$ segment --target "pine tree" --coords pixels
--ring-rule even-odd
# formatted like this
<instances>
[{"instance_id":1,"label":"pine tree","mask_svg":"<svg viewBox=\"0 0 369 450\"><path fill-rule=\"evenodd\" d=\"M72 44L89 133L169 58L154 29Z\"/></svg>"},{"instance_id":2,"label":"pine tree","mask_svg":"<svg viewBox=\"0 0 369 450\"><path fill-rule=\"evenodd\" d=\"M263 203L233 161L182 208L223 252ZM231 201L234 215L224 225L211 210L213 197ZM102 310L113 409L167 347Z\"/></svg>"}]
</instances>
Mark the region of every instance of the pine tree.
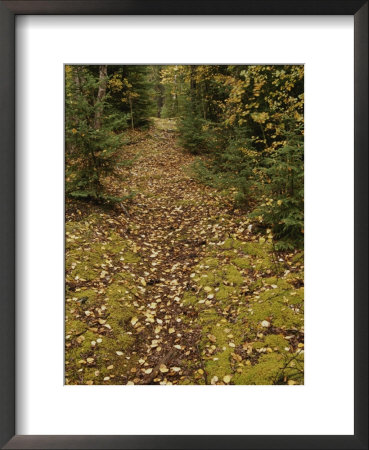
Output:
<instances>
[{"instance_id":1,"label":"pine tree","mask_svg":"<svg viewBox=\"0 0 369 450\"><path fill-rule=\"evenodd\" d=\"M126 122L126 125L133 129L140 128L148 126L150 122L149 118L155 114L154 95L155 97L154 85L151 79L151 72L149 66L140 65L136 66L132 65L128 66L108 66L110 77L109 87L111 91L110 103L123 117Z\"/></svg>"},{"instance_id":2,"label":"pine tree","mask_svg":"<svg viewBox=\"0 0 369 450\"><path fill-rule=\"evenodd\" d=\"M108 102L107 87L108 83L107 66L66 66L66 194L71 197L91 199L98 201L108 201L119 200L109 195L104 186L104 180L106 176L114 174L118 152L122 143L122 138L114 132L116 119Z\"/></svg>"}]
</instances>

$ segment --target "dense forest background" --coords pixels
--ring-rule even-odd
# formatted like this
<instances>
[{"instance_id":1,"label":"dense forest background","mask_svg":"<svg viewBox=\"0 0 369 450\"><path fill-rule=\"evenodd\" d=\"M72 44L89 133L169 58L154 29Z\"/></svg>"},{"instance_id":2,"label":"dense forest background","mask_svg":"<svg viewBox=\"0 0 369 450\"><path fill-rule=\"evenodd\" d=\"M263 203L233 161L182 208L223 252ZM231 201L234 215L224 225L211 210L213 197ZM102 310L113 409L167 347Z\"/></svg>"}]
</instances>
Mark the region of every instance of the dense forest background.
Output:
<instances>
[{"instance_id":1,"label":"dense forest background","mask_svg":"<svg viewBox=\"0 0 369 450\"><path fill-rule=\"evenodd\" d=\"M186 151L197 156L192 167L194 175L202 182L218 189L233 198L234 208L241 209L254 224L254 228L272 239L277 250L301 248L303 244L304 152L304 67L299 65L231 66L227 65L125 66L75 66L66 66L66 193L69 198L92 200L99 203L125 205L135 193L131 192L126 196L115 196L106 180L117 175L117 167L129 167L132 161L123 155L130 142L129 131L148 128L155 118L173 119L179 143Z\"/></svg>"}]
</instances>

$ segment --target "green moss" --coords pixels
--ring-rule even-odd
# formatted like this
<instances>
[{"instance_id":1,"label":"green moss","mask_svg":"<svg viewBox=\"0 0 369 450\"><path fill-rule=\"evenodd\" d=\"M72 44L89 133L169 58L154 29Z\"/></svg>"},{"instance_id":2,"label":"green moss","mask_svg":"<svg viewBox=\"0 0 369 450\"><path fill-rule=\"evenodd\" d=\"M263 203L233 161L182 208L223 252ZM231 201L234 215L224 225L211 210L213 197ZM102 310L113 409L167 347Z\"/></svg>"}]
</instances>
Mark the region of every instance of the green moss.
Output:
<instances>
[{"instance_id":1,"label":"green moss","mask_svg":"<svg viewBox=\"0 0 369 450\"><path fill-rule=\"evenodd\" d=\"M233 375L235 362L232 358L232 354L236 346L241 345L245 330L244 326L241 322L235 323L229 322L220 315L215 308L210 308L200 312L199 318L202 328L202 338L200 343L200 347L204 355L203 359L205 364L205 369L207 373L209 382L216 375L221 382L225 375ZM229 345L231 342L232 346Z\"/></svg>"},{"instance_id":2,"label":"green moss","mask_svg":"<svg viewBox=\"0 0 369 450\"><path fill-rule=\"evenodd\" d=\"M207 324L211 326L212 324L217 322L220 318L215 308L211 307L212 308L206 308L202 310L200 315L199 316L199 321L203 324Z\"/></svg>"},{"instance_id":3,"label":"green moss","mask_svg":"<svg viewBox=\"0 0 369 450\"><path fill-rule=\"evenodd\" d=\"M77 301L81 299L85 300L85 304L87 305L91 303L92 304L94 303L97 297L97 291L93 289L81 289L81 290L73 292L66 292L66 299L69 300L69 299Z\"/></svg>"},{"instance_id":4,"label":"green moss","mask_svg":"<svg viewBox=\"0 0 369 450\"><path fill-rule=\"evenodd\" d=\"M243 282L243 277L242 275L237 268L232 265L227 265L222 267L222 273L223 273L226 280L234 285L239 286L244 283Z\"/></svg>"},{"instance_id":5,"label":"green moss","mask_svg":"<svg viewBox=\"0 0 369 450\"><path fill-rule=\"evenodd\" d=\"M279 285L287 286L287 288L280 288L279 286L275 289L269 289L265 291L260 294L260 300L265 301L278 302L282 304L293 305L299 305L303 303L304 299L304 288L295 289L290 285L282 280L281 280Z\"/></svg>"},{"instance_id":6,"label":"green moss","mask_svg":"<svg viewBox=\"0 0 369 450\"><path fill-rule=\"evenodd\" d=\"M78 360L84 360L88 357L93 358L92 366L100 372L98 378L94 375L93 380L95 384L102 384L104 376L109 376L114 373L118 376L122 373L129 373L130 364L134 363L135 358L131 354L130 349L135 340L135 336L132 332L131 319L138 312L133 304L134 294L137 289L133 276L128 272L115 273L105 291L98 294L92 289L82 290L77 293L69 293L69 297L72 302L68 303L66 327L66 332L72 336L71 347L67 347L66 354L66 359L69 364L66 367L66 375L70 384L81 384L83 380L87 380L93 374L88 372L90 364L81 365L84 371L80 371L81 367ZM89 329L87 324L74 318L68 309L78 311L78 307L82 310L88 308L92 310L103 305L105 308L102 317L106 322ZM88 297L83 306L72 298L77 298ZM110 373L105 367L114 365L114 370ZM129 363L125 357L125 353L130 355ZM124 354L117 355L117 351ZM101 336L101 329L104 330ZM94 345L90 345L93 340ZM111 383L115 382L111 378Z\"/></svg>"},{"instance_id":7,"label":"green moss","mask_svg":"<svg viewBox=\"0 0 369 450\"><path fill-rule=\"evenodd\" d=\"M252 344L252 348L256 350L258 349L265 348L266 344L265 345L265 341L257 341L253 343Z\"/></svg>"},{"instance_id":8,"label":"green moss","mask_svg":"<svg viewBox=\"0 0 369 450\"><path fill-rule=\"evenodd\" d=\"M112 232L103 241L92 243L89 247L77 248L67 251L66 261L67 281L76 280L95 281L100 279L101 272L104 270L108 272L111 266L121 261L125 263L136 263L140 261L140 256L136 253L132 251L130 242L121 238L119 234Z\"/></svg>"},{"instance_id":9,"label":"green moss","mask_svg":"<svg viewBox=\"0 0 369 450\"><path fill-rule=\"evenodd\" d=\"M219 271L213 270L203 271L198 277L194 278L198 285L203 287L208 286L217 286L222 280L222 275Z\"/></svg>"},{"instance_id":10,"label":"green moss","mask_svg":"<svg viewBox=\"0 0 369 450\"><path fill-rule=\"evenodd\" d=\"M304 262L304 252L302 251L297 253L296 253L292 259L290 260L294 263L298 263L303 264Z\"/></svg>"},{"instance_id":11,"label":"green moss","mask_svg":"<svg viewBox=\"0 0 369 450\"><path fill-rule=\"evenodd\" d=\"M241 374L235 374L234 381L235 384L250 385L264 385L279 384L283 382L283 364L284 360L283 356L278 353L269 353L261 356L258 361L254 366L245 366Z\"/></svg>"},{"instance_id":12,"label":"green moss","mask_svg":"<svg viewBox=\"0 0 369 450\"><path fill-rule=\"evenodd\" d=\"M198 264L201 265L207 266L210 268L215 268L219 266L220 265L220 261L216 258L212 258L206 258L200 262L202 263Z\"/></svg>"},{"instance_id":13,"label":"green moss","mask_svg":"<svg viewBox=\"0 0 369 450\"><path fill-rule=\"evenodd\" d=\"M267 256L268 251L272 250L271 249L270 245L266 243L252 242L245 242L242 246L242 250L248 255L259 257L263 257Z\"/></svg>"},{"instance_id":14,"label":"green moss","mask_svg":"<svg viewBox=\"0 0 369 450\"><path fill-rule=\"evenodd\" d=\"M227 251L223 253L231 258L233 263L237 265L241 268L249 268L253 267L257 270L263 272L268 272L283 273L283 268L280 263L273 261L272 254L273 249L271 243L267 242L243 242L236 239L228 238L221 247ZM250 257L247 260L244 256Z\"/></svg>"},{"instance_id":15,"label":"green moss","mask_svg":"<svg viewBox=\"0 0 369 450\"><path fill-rule=\"evenodd\" d=\"M262 287L263 285L263 280L262 278L258 278L257 280L249 284L249 287L250 291L254 291Z\"/></svg>"},{"instance_id":16,"label":"green moss","mask_svg":"<svg viewBox=\"0 0 369 450\"><path fill-rule=\"evenodd\" d=\"M141 260L140 256L136 253L129 251L127 251L123 253L123 261L127 263L136 263L140 261Z\"/></svg>"},{"instance_id":17,"label":"green moss","mask_svg":"<svg viewBox=\"0 0 369 450\"><path fill-rule=\"evenodd\" d=\"M228 238L227 238L222 246L223 249L239 249L243 248L244 243L236 239Z\"/></svg>"},{"instance_id":18,"label":"green moss","mask_svg":"<svg viewBox=\"0 0 369 450\"><path fill-rule=\"evenodd\" d=\"M87 220L78 222L74 221L66 222L65 226L66 238L66 250L73 250L79 248L84 242L88 242L92 240L93 236L93 229L90 225L89 220L90 215Z\"/></svg>"},{"instance_id":19,"label":"green moss","mask_svg":"<svg viewBox=\"0 0 369 450\"><path fill-rule=\"evenodd\" d=\"M236 286L240 286L243 282L243 276L235 266L229 264L220 267L219 269L205 272L200 275L196 280L199 285L204 287L207 286L211 286L215 287L220 285L225 281Z\"/></svg>"},{"instance_id":20,"label":"green moss","mask_svg":"<svg viewBox=\"0 0 369 450\"><path fill-rule=\"evenodd\" d=\"M203 339L201 344L202 348L212 345L216 345L216 351L211 354L205 362L205 366L208 377L218 376L220 380L226 375L232 374L231 361L231 354L234 350L228 345L230 340L227 336L227 334L224 330L228 325L220 326L216 326L216 324L220 318L218 315L213 322L208 323L208 326L205 325L203 332L204 334ZM213 335L216 339L215 343L210 342L207 336L209 334Z\"/></svg>"},{"instance_id":21,"label":"green moss","mask_svg":"<svg viewBox=\"0 0 369 450\"><path fill-rule=\"evenodd\" d=\"M287 300L290 305L300 305L302 306L303 301L304 303L304 287L302 287L298 289L293 291L290 291L288 297L287 295Z\"/></svg>"},{"instance_id":22,"label":"green moss","mask_svg":"<svg viewBox=\"0 0 369 450\"><path fill-rule=\"evenodd\" d=\"M91 267L89 262L84 261L78 264L77 265L75 269L73 269L67 277L68 281L72 280L91 281L97 280L99 277L99 273L101 273L101 269L95 267Z\"/></svg>"},{"instance_id":23,"label":"green moss","mask_svg":"<svg viewBox=\"0 0 369 450\"><path fill-rule=\"evenodd\" d=\"M292 286L286 279L275 277L271 277L267 278L263 278L262 281L262 282L264 286L272 286L272 285L276 286L280 289L290 289L293 287Z\"/></svg>"},{"instance_id":24,"label":"green moss","mask_svg":"<svg viewBox=\"0 0 369 450\"><path fill-rule=\"evenodd\" d=\"M130 329L129 324L130 319L135 315L135 309L132 305L132 298L129 287L119 282L111 284L108 288L107 287L105 300L107 307L107 311L109 314L109 323L116 338L120 342L125 345L130 340L126 332Z\"/></svg>"},{"instance_id":25,"label":"green moss","mask_svg":"<svg viewBox=\"0 0 369 450\"><path fill-rule=\"evenodd\" d=\"M82 335L74 339L73 346L66 354L66 360L73 364L77 364L79 360L84 359L93 354L93 351L91 345L92 340L96 339L96 335L92 331L87 331ZM78 340L82 336L83 340Z\"/></svg>"},{"instance_id":26,"label":"green moss","mask_svg":"<svg viewBox=\"0 0 369 450\"><path fill-rule=\"evenodd\" d=\"M84 333L87 329L87 325L83 322L79 320L75 320L67 318L65 327L66 335L79 335Z\"/></svg>"},{"instance_id":27,"label":"green moss","mask_svg":"<svg viewBox=\"0 0 369 450\"><path fill-rule=\"evenodd\" d=\"M211 359L206 362L205 367L207 374L210 379L217 376L220 382L225 375L232 375L233 372L231 364L231 356L232 350L228 348L227 350L216 353L213 358L218 358L215 360Z\"/></svg>"},{"instance_id":28,"label":"green moss","mask_svg":"<svg viewBox=\"0 0 369 450\"><path fill-rule=\"evenodd\" d=\"M261 257L256 259L255 264L255 268L257 271L271 273L269 272L281 273L283 272L283 268L280 263L277 262L272 259L269 254L265 254Z\"/></svg>"},{"instance_id":29,"label":"green moss","mask_svg":"<svg viewBox=\"0 0 369 450\"><path fill-rule=\"evenodd\" d=\"M135 252L133 252L133 242L123 239L118 233L112 232L108 237L106 242L101 245L101 251L108 252L108 254L114 258L114 260L122 260L129 263L136 263L140 261L140 256Z\"/></svg>"},{"instance_id":30,"label":"green moss","mask_svg":"<svg viewBox=\"0 0 369 450\"><path fill-rule=\"evenodd\" d=\"M293 329L300 328L303 324L303 316L290 308L283 300L283 296L277 295L274 297L265 297L264 300L254 300L254 302L250 304L251 312L247 311L246 316L248 317L248 321L254 326L260 326L260 322L267 319L271 320L272 325L284 329Z\"/></svg>"},{"instance_id":31,"label":"green moss","mask_svg":"<svg viewBox=\"0 0 369 450\"><path fill-rule=\"evenodd\" d=\"M270 334L272 335L267 335L264 342L266 346L268 346L274 350L281 352L286 352L285 348L289 348L289 343L282 335L278 335Z\"/></svg>"},{"instance_id":32,"label":"green moss","mask_svg":"<svg viewBox=\"0 0 369 450\"><path fill-rule=\"evenodd\" d=\"M231 259L235 258L238 254L238 251L236 250L224 250L222 253L222 257L227 257Z\"/></svg>"},{"instance_id":33,"label":"green moss","mask_svg":"<svg viewBox=\"0 0 369 450\"><path fill-rule=\"evenodd\" d=\"M245 257L243 258L236 258L232 259L232 263L233 263L238 267L244 269L253 267L251 265L250 259Z\"/></svg>"},{"instance_id":34,"label":"green moss","mask_svg":"<svg viewBox=\"0 0 369 450\"><path fill-rule=\"evenodd\" d=\"M300 329L303 324L302 306L303 302L303 288L295 289L296 278L272 276L265 278L261 277L249 284L250 294L245 297L245 302L236 302L237 314L233 309L233 321L227 321L222 313L224 306L229 306L235 299L240 300L240 288L247 280L248 276L241 273L239 269L248 268L251 264L263 269L262 274L269 270L271 274L284 270L282 266L274 264L270 252L270 243L243 243L230 238L224 245L226 249L222 253L223 257L229 254L230 262L226 264L219 260L219 255L203 259L196 268L197 275L193 280L202 288L209 286L212 290L203 292L215 294L216 308L207 308L205 304L199 305L196 296L189 294L186 303L194 305L199 314L198 321L202 329L202 338L200 344L202 355L209 382L216 375L221 383L224 375L232 375L232 384L284 384L293 379L299 385L302 381L302 370L289 367L288 358L293 358L289 341L284 338L283 334L268 334L274 328L265 328L260 324L264 320L268 320L272 326L286 331ZM243 354L241 361L234 357L233 352L239 353L245 341L251 346L251 353ZM201 383L200 379L196 378L192 382ZM212 340L207 336L212 335ZM254 365L248 365L252 361Z\"/></svg>"},{"instance_id":35,"label":"green moss","mask_svg":"<svg viewBox=\"0 0 369 450\"><path fill-rule=\"evenodd\" d=\"M222 301L227 300L231 297L236 295L238 291L238 290L231 286L227 286L223 284L222 283L219 287L219 289L216 293L216 299Z\"/></svg>"},{"instance_id":36,"label":"green moss","mask_svg":"<svg viewBox=\"0 0 369 450\"><path fill-rule=\"evenodd\" d=\"M194 295L189 292L185 292L183 296L183 304L188 306L189 305L195 305L197 302L198 304L198 299L196 295Z\"/></svg>"},{"instance_id":37,"label":"green moss","mask_svg":"<svg viewBox=\"0 0 369 450\"><path fill-rule=\"evenodd\" d=\"M304 283L304 273L303 271L299 271L297 272L291 272L286 276L286 280L291 284L293 285L297 283L302 284Z\"/></svg>"}]
</instances>

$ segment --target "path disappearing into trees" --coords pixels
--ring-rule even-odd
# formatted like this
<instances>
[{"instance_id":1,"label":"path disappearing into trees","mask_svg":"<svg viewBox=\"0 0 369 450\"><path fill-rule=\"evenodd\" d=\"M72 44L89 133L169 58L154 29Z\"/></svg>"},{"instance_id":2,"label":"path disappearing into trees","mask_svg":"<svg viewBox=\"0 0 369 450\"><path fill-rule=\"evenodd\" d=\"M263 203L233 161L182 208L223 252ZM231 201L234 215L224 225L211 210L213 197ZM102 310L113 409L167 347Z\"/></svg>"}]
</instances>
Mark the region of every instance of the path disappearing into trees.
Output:
<instances>
[{"instance_id":1,"label":"path disappearing into trees","mask_svg":"<svg viewBox=\"0 0 369 450\"><path fill-rule=\"evenodd\" d=\"M111 182L111 191L117 195L126 195L131 191L136 192L124 210L107 210L80 203L67 205L66 302L66 384L300 384L303 376L303 260L299 254L276 254L271 243L267 238L253 234L244 213L234 208L229 196L197 181L192 172L194 157L184 152L177 144L174 126L170 121L158 120L149 131L132 133L131 142L125 147L124 156L132 161L131 167L121 167L121 180Z\"/></svg>"}]
</instances>

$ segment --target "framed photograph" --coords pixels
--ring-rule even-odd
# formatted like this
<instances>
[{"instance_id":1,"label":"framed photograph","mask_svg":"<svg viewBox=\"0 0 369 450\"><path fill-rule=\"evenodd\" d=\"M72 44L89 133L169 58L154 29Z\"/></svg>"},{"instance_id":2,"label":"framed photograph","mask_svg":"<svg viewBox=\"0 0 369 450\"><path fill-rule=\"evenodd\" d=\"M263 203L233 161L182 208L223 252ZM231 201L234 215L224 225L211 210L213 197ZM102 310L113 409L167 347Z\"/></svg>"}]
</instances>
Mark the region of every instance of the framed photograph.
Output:
<instances>
[{"instance_id":1,"label":"framed photograph","mask_svg":"<svg viewBox=\"0 0 369 450\"><path fill-rule=\"evenodd\" d=\"M367 431L368 109L368 3L362 0L312 3L308 1L204 2L50 1L0 1L1 191L1 376L0 441L3 448L323 448L368 449Z\"/></svg>"}]
</instances>

